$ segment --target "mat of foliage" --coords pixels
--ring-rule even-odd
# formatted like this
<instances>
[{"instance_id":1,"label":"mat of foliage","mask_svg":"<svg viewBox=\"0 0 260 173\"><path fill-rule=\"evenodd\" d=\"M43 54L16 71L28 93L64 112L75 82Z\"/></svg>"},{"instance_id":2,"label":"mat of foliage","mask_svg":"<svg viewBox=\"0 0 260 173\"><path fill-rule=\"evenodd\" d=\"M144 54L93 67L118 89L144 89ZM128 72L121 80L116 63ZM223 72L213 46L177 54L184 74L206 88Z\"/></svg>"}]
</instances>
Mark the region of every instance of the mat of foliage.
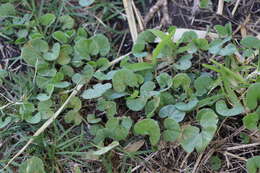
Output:
<instances>
[{"instance_id":1,"label":"mat of foliage","mask_svg":"<svg viewBox=\"0 0 260 173\"><path fill-rule=\"evenodd\" d=\"M1 33L9 39L8 35L16 34L15 44L21 45L21 54L15 62L19 59L26 68L13 72L7 67L0 68L1 100L0 114L1 144L5 147L1 148L0 163L2 168L16 152L12 149L17 145L25 142L32 134L20 134L15 128L28 128L36 130L60 107L77 85L84 84L84 89L76 96L72 98L57 120L56 125L46 130L45 134L38 136L23 156L27 159L20 158L7 170L12 172L12 168L19 167L19 173L32 173L36 171L40 173L54 171L48 164L49 157L73 157L75 170L79 172L87 168L76 166L87 160L103 160L103 164L106 170L112 170L111 163L107 163L110 157L126 155L133 158L139 149L143 151L139 154L160 150L162 141L182 148L187 153L203 153L216 135L223 122L230 118L243 122L243 126L250 131L260 130L260 111L259 107L260 93L260 61L259 56L260 40L252 36L248 36L239 41L232 39L232 33L231 24L213 26L219 37L213 40L201 38L194 32L186 32L178 42L172 41L176 31L176 27L169 27L168 32L152 29L141 32L129 55L123 56L117 64L111 63L111 48L109 39L100 32L90 36L84 28L76 27L74 19L68 15L57 16L51 13L42 14L38 19L26 14L21 17L16 17L16 11L13 5L9 3L0 5L0 16L5 26ZM260 156L254 155L244 159L247 171L251 173L256 173L259 166ZM217 171L221 169L220 157L214 156L210 169ZM60 128L62 131L55 141L59 143L52 143L47 139L58 132ZM121 171L130 172L133 167L118 164ZM74 137L67 138L73 127L78 127ZM5 141L8 136L17 133L13 140ZM250 143L249 136L243 135L246 144ZM49 153L47 158L40 157L42 152ZM82 1L82 3L91 3L91 1ZM85 141L77 144L77 140ZM144 144L147 150L142 150ZM67 171L65 166L62 172ZM54 31L52 25L56 25Z\"/></svg>"}]
</instances>

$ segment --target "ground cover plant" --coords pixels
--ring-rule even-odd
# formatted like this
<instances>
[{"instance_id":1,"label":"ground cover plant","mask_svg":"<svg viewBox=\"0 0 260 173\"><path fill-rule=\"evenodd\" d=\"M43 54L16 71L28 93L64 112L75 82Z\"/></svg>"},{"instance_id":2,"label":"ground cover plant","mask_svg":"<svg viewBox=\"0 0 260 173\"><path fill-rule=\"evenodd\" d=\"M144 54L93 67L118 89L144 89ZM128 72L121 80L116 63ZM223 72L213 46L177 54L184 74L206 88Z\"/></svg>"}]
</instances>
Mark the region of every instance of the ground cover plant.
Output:
<instances>
[{"instance_id":1,"label":"ground cover plant","mask_svg":"<svg viewBox=\"0 0 260 173\"><path fill-rule=\"evenodd\" d=\"M260 126L259 92L260 88L259 74L260 70L260 40L253 36L246 36L239 40L233 37L232 24L216 25L211 29L217 34L217 38L202 38L194 31L187 31L177 40L173 40L179 32L177 26L169 26L166 30L154 29L146 29L140 33L128 53L118 56L115 43L111 43L112 38L102 32L93 32L86 27L79 26L80 11L75 13L71 8L86 8L94 4L96 8L107 6L105 2L82 0L78 1L76 6L69 2L62 1L59 9L44 10L45 1L19 1L0 1L1 38L7 43L15 44L20 50L19 56L11 58L6 64L2 64L0 70L0 87L1 91L0 106L0 147L0 168L2 172L40 173L49 172L140 172L139 168L147 163L143 156L165 150L171 146L173 151L178 148L177 155L186 155L180 166L161 166L160 171L164 169L179 172L204 172L197 170L204 153L212 153L203 160L208 172L219 171L230 161L225 157L230 156L243 162L245 172L254 173L259 171L259 150L249 152L245 157L228 152L233 149L259 145L259 138L253 136L259 134ZM225 144L227 138L216 140L223 133L221 129L228 120L232 123L238 122L239 140L244 144L218 151L218 147ZM103 27L116 35L121 33L115 29L105 26ZM194 162L190 167L187 159L192 154ZM110 9L117 11L116 1ZM207 1L202 1L202 6L208 6ZM18 5L23 12L15 9ZM57 5L59 1L54 1L53 5ZM111 16L105 16L109 22ZM41 10L36 11L38 4ZM62 13L63 8L68 13ZM193 154L198 153L197 159ZM227 125L228 129L234 127Z\"/></svg>"}]
</instances>

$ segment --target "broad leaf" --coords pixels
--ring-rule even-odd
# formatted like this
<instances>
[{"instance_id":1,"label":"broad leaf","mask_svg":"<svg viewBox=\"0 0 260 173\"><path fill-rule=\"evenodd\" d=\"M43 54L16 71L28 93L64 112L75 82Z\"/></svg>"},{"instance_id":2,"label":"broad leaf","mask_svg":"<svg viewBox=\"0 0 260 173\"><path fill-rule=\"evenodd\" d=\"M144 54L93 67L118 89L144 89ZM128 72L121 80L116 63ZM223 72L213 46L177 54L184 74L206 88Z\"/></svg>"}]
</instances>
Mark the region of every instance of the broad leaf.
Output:
<instances>
[{"instance_id":1,"label":"broad leaf","mask_svg":"<svg viewBox=\"0 0 260 173\"><path fill-rule=\"evenodd\" d=\"M185 112L178 110L175 105L167 105L160 109L159 114L160 117L163 118L168 117L173 119L177 122L181 122L184 118L185 116Z\"/></svg>"},{"instance_id":2,"label":"broad leaf","mask_svg":"<svg viewBox=\"0 0 260 173\"><path fill-rule=\"evenodd\" d=\"M204 151L207 146L213 138L216 130L217 130L217 125L218 119L216 114L210 109L201 109L203 110L199 111L196 118L199 121L202 128L201 133L198 127L190 126L190 125L184 128L180 141L180 142L182 146L187 152L191 152L196 148L197 151L200 152Z\"/></svg>"},{"instance_id":3,"label":"broad leaf","mask_svg":"<svg viewBox=\"0 0 260 173\"><path fill-rule=\"evenodd\" d=\"M260 170L260 156L255 156L247 160L246 165L246 166L248 173L255 173L259 172L256 170Z\"/></svg>"},{"instance_id":4,"label":"broad leaf","mask_svg":"<svg viewBox=\"0 0 260 173\"><path fill-rule=\"evenodd\" d=\"M156 145L159 142L160 138L160 128L157 122L157 121L150 119L144 119L142 120L137 122L134 127L134 131L136 134L145 135L149 135L149 138L152 145Z\"/></svg>"},{"instance_id":5,"label":"broad leaf","mask_svg":"<svg viewBox=\"0 0 260 173\"><path fill-rule=\"evenodd\" d=\"M44 59L48 61L52 61L56 60L59 56L60 52L60 44L58 43L56 43L53 45L52 52L48 52L43 55Z\"/></svg>"},{"instance_id":6,"label":"broad leaf","mask_svg":"<svg viewBox=\"0 0 260 173\"><path fill-rule=\"evenodd\" d=\"M182 87L185 92L187 93L189 89L191 83L191 79L189 77L186 73L180 73L176 75L173 79L173 88L178 89L176 88Z\"/></svg>"},{"instance_id":7,"label":"broad leaf","mask_svg":"<svg viewBox=\"0 0 260 173\"><path fill-rule=\"evenodd\" d=\"M208 90L210 89L211 85L213 82L212 78L208 75L201 75L201 76L197 78L194 82L194 86L196 90L196 93L194 93L198 96L201 96L207 93Z\"/></svg>"},{"instance_id":8,"label":"broad leaf","mask_svg":"<svg viewBox=\"0 0 260 173\"><path fill-rule=\"evenodd\" d=\"M104 94L108 89L112 88L112 85L110 83L102 84L101 85L100 83L95 85L94 84L93 89L88 89L83 92L82 97L85 99L91 99L101 97L103 93Z\"/></svg>"},{"instance_id":9,"label":"broad leaf","mask_svg":"<svg viewBox=\"0 0 260 173\"><path fill-rule=\"evenodd\" d=\"M240 43L242 45L247 48L252 48L259 49L260 47L260 40L257 38L252 36L248 36L244 38L243 38Z\"/></svg>"},{"instance_id":10,"label":"broad leaf","mask_svg":"<svg viewBox=\"0 0 260 173\"><path fill-rule=\"evenodd\" d=\"M39 20L41 24L41 25L48 26L49 26L54 23L56 18L54 14L48 13L46 14L45 14L39 18Z\"/></svg>"},{"instance_id":11,"label":"broad leaf","mask_svg":"<svg viewBox=\"0 0 260 173\"><path fill-rule=\"evenodd\" d=\"M67 43L69 38L68 37L64 32L60 31L57 31L53 33L52 36L53 38L61 43Z\"/></svg>"},{"instance_id":12,"label":"broad leaf","mask_svg":"<svg viewBox=\"0 0 260 173\"><path fill-rule=\"evenodd\" d=\"M136 75L131 71L126 69L122 69L122 70L117 71L114 75L112 79L113 86L114 90L118 92L122 92L125 91L125 90L127 86L132 87L137 87L138 85L138 79L137 75Z\"/></svg>"},{"instance_id":13,"label":"broad leaf","mask_svg":"<svg viewBox=\"0 0 260 173\"><path fill-rule=\"evenodd\" d=\"M31 158L22 163L19 168L19 173L45 173L44 166L44 165L41 159L37 157L31 157Z\"/></svg>"},{"instance_id":14,"label":"broad leaf","mask_svg":"<svg viewBox=\"0 0 260 173\"><path fill-rule=\"evenodd\" d=\"M172 79L169 75L168 73L161 73L160 75L156 77L156 79L161 89L170 88L172 85Z\"/></svg>"},{"instance_id":15,"label":"broad leaf","mask_svg":"<svg viewBox=\"0 0 260 173\"><path fill-rule=\"evenodd\" d=\"M256 84L251 84L248 89L246 95L245 99L245 103L248 108L252 110L257 108L258 104L258 102L260 99L260 91L259 93L260 87L260 83L254 83Z\"/></svg>"},{"instance_id":16,"label":"broad leaf","mask_svg":"<svg viewBox=\"0 0 260 173\"><path fill-rule=\"evenodd\" d=\"M259 119L260 121L260 116L259 112L253 112L255 113L251 113L247 115L244 117L243 118L243 122L244 126L248 129L253 130L259 129L260 131L260 124Z\"/></svg>"},{"instance_id":17,"label":"broad leaf","mask_svg":"<svg viewBox=\"0 0 260 173\"><path fill-rule=\"evenodd\" d=\"M75 123L73 124L78 125L82 122L82 118L78 111L74 110L70 110L72 111L67 112L64 117L66 123Z\"/></svg>"},{"instance_id":18,"label":"broad leaf","mask_svg":"<svg viewBox=\"0 0 260 173\"><path fill-rule=\"evenodd\" d=\"M147 101L147 97L140 96L142 97L135 99L127 99L127 102L126 103L128 108L133 111L141 111L144 107Z\"/></svg>"},{"instance_id":19,"label":"broad leaf","mask_svg":"<svg viewBox=\"0 0 260 173\"><path fill-rule=\"evenodd\" d=\"M2 17L15 16L16 12L16 10L14 6L15 5L13 5L10 3L4 3L0 5L0 17Z\"/></svg>"},{"instance_id":20,"label":"broad leaf","mask_svg":"<svg viewBox=\"0 0 260 173\"><path fill-rule=\"evenodd\" d=\"M71 16L67 15L63 15L65 16L61 16L59 19L62 24L62 28L63 30L68 29L72 29L74 25L75 21L74 20Z\"/></svg>"},{"instance_id":21,"label":"broad leaf","mask_svg":"<svg viewBox=\"0 0 260 173\"><path fill-rule=\"evenodd\" d=\"M181 133L181 130L179 125L175 120L171 118L168 118L164 120L164 126L166 129L165 131L164 129L162 136L163 134L163 138L165 141L169 141L172 142L176 140L177 140L177 137L178 139Z\"/></svg>"},{"instance_id":22,"label":"broad leaf","mask_svg":"<svg viewBox=\"0 0 260 173\"><path fill-rule=\"evenodd\" d=\"M216 102L216 112L221 115L224 116L228 117L230 116L234 116L242 114L244 111L244 107L240 104L234 105L234 107L229 109L227 106L225 101L224 100L220 100Z\"/></svg>"},{"instance_id":23,"label":"broad leaf","mask_svg":"<svg viewBox=\"0 0 260 173\"><path fill-rule=\"evenodd\" d=\"M101 99L98 101L97 108L100 111L105 111L107 116L107 118L112 118L117 112L116 102L112 101L107 101L103 99Z\"/></svg>"},{"instance_id":24,"label":"broad leaf","mask_svg":"<svg viewBox=\"0 0 260 173\"><path fill-rule=\"evenodd\" d=\"M190 68L192 64L191 62L192 56L191 54L187 54L189 55L185 55L180 58L177 62L177 63L172 66L178 70L186 70Z\"/></svg>"},{"instance_id":25,"label":"broad leaf","mask_svg":"<svg viewBox=\"0 0 260 173\"><path fill-rule=\"evenodd\" d=\"M101 118L96 118L95 114L88 114L87 117L87 121L92 124L95 124L101 121Z\"/></svg>"},{"instance_id":26,"label":"broad leaf","mask_svg":"<svg viewBox=\"0 0 260 173\"><path fill-rule=\"evenodd\" d=\"M100 53L100 55L104 56L108 54L110 50L110 44L108 38L101 34L98 34L93 37L92 38L93 41L96 42L96 43L98 47L98 53Z\"/></svg>"},{"instance_id":27,"label":"broad leaf","mask_svg":"<svg viewBox=\"0 0 260 173\"><path fill-rule=\"evenodd\" d=\"M187 112L192 111L196 107L198 103L198 99L197 98L193 98L193 99L188 102L189 103L180 102L176 104L175 105L176 108L181 111Z\"/></svg>"}]
</instances>

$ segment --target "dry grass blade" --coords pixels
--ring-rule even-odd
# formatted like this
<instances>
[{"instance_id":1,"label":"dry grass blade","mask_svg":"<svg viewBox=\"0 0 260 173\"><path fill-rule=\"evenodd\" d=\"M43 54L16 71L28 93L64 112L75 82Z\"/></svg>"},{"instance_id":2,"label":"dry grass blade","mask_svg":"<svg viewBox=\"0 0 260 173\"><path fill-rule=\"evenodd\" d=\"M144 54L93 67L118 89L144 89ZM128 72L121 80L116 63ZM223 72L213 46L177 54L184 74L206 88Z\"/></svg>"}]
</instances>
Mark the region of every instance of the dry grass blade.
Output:
<instances>
[{"instance_id":1,"label":"dry grass blade","mask_svg":"<svg viewBox=\"0 0 260 173\"><path fill-rule=\"evenodd\" d=\"M135 15L137 19L139 27L139 28L142 32L144 29L144 20L141 15L140 11L138 9L135 5L134 1L132 1L132 5L135 13Z\"/></svg>"},{"instance_id":2,"label":"dry grass blade","mask_svg":"<svg viewBox=\"0 0 260 173\"><path fill-rule=\"evenodd\" d=\"M70 101L72 97L74 97L81 89L85 84L79 84L73 91L60 108L56 111L54 115L47 120L34 134L33 136L19 152L13 156L5 166L3 169L5 169L20 155L26 150L29 145L33 142L34 138L35 137L39 135L43 132L44 132L46 128L48 128L51 123L57 118L66 106ZM122 56L116 59L110 63L110 67L111 66L119 62L123 59L131 53L129 53L127 54Z\"/></svg>"},{"instance_id":3,"label":"dry grass blade","mask_svg":"<svg viewBox=\"0 0 260 173\"><path fill-rule=\"evenodd\" d=\"M200 153L199 157L197 159L194 167L192 171L192 173L196 173L197 170L201 161L203 154L204 153Z\"/></svg>"},{"instance_id":4,"label":"dry grass blade","mask_svg":"<svg viewBox=\"0 0 260 173\"><path fill-rule=\"evenodd\" d=\"M247 144L231 147L229 147L228 146L227 151L233 150L236 150L245 148L254 147L260 145L260 142L257 143Z\"/></svg>"},{"instance_id":5,"label":"dry grass blade","mask_svg":"<svg viewBox=\"0 0 260 173\"><path fill-rule=\"evenodd\" d=\"M237 0L235 6L232 11L232 16L234 16L237 9L241 0Z\"/></svg>"},{"instance_id":6,"label":"dry grass blade","mask_svg":"<svg viewBox=\"0 0 260 173\"><path fill-rule=\"evenodd\" d=\"M246 162L248 160L243 157L238 156L234 154L230 153L226 151L225 150L224 155L233 157L234 158L241 160Z\"/></svg>"},{"instance_id":7,"label":"dry grass blade","mask_svg":"<svg viewBox=\"0 0 260 173\"><path fill-rule=\"evenodd\" d=\"M219 0L218 3L217 14L222 15L223 13L224 4L224 0Z\"/></svg>"},{"instance_id":8,"label":"dry grass blade","mask_svg":"<svg viewBox=\"0 0 260 173\"><path fill-rule=\"evenodd\" d=\"M123 2L127 18L130 31L133 41L134 43L137 39L137 37L138 35L136 23L133 10L132 5L132 0L123 0Z\"/></svg>"}]
</instances>

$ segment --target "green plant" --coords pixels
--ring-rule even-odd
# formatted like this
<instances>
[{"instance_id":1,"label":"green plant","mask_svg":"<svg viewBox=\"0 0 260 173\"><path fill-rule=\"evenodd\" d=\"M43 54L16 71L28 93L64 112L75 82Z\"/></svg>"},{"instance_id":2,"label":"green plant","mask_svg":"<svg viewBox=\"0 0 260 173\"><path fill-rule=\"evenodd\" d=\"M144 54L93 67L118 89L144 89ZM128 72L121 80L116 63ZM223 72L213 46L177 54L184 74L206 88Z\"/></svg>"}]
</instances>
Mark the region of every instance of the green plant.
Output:
<instances>
[{"instance_id":1,"label":"green plant","mask_svg":"<svg viewBox=\"0 0 260 173\"><path fill-rule=\"evenodd\" d=\"M247 129L259 129L259 75L259 62L254 55L254 51L260 48L259 39L250 36L245 38L238 43L233 41L231 23L224 26L216 25L215 29L219 35L217 39L210 41L201 38L193 31L185 32L179 41L172 41L176 31L176 27L170 27L166 33L155 29L147 30L141 33L132 48L132 52L114 62L120 62L118 66L111 62L113 48L107 37L103 34L91 34L83 28L76 27L76 22L71 15L60 15L50 12L43 13L42 9L38 16L33 9L32 15L17 16L13 4L8 3L0 5L0 16L4 21L4 30L0 33L21 46L21 55L18 59L26 64L26 70L15 73L4 69L0 69L0 84L8 89L4 94L4 98L0 100L0 128L9 128L8 125L24 123L36 128L43 123L52 120L55 126L57 122L70 126L86 128L89 136L87 148L76 148L76 152L72 151L81 135L71 139L67 137L68 131L62 130L62 135L53 145L44 143L45 139L37 143L37 147L44 148L39 143L49 147L49 152L46 157L33 157L21 164L20 170L30 169L37 164L40 172L44 172L44 158L51 157L54 161L58 154L69 156L76 160L75 155L80 155L79 163L84 154L84 159L106 159L112 155L109 151L118 149L128 142L128 138L144 138L149 136L148 145L154 150L161 140L168 142L176 142L187 152L203 152L214 138L220 122L225 118L246 114L242 121ZM197 69L192 67L201 60L202 53L207 53L210 58L211 64L204 64ZM242 52L243 58L253 57L253 61L245 67L236 58L236 54ZM218 170L221 163L217 157L213 157L211 163L213 169ZM85 7L99 2L92 0L80 0L79 4ZM248 170L256 170L255 161L249 159L247 164ZM56 122L52 118L55 111L64 108ZM145 62L138 62L139 58L149 57L149 52L153 56ZM217 56L221 56L225 60L218 62L213 59ZM109 171L112 164L103 161ZM205 7L209 1L201 1L201 6ZM30 153L41 155L31 148ZM84 88L82 92L77 90L78 86ZM64 136L66 142L61 142ZM153 51L148 52L151 47ZM63 125L58 126L63 129Z\"/></svg>"}]
</instances>

